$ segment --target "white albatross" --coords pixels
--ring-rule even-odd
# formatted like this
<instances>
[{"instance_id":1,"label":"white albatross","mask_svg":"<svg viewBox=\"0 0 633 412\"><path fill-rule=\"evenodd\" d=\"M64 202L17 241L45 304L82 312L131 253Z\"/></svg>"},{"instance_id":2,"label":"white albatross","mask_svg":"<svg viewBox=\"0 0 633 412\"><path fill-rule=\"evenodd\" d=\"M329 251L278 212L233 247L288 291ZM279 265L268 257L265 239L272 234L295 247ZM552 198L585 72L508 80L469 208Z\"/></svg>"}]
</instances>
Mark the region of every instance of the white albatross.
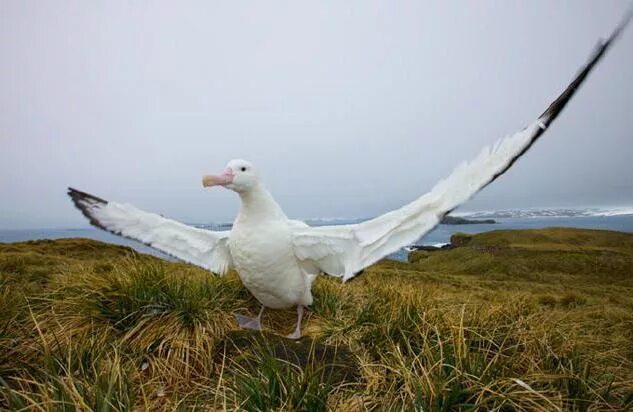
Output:
<instances>
[{"instance_id":1,"label":"white albatross","mask_svg":"<svg viewBox=\"0 0 633 412\"><path fill-rule=\"evenodd\" d=\"M70 188L68 193L75 204L93 225L113 233L142 242L165 253L218 274L224 274L231 268L235 269L244 285L262 305L259 315L254 319L236 315L241 328L261 329L261 316L265 307L278 309L297 306L297 322L294 332L288 336L294 339L301 337L301 321L304 308L312 303L311 285L317 274L324 273L347 280L378 260L417 240L435 227L446 214L467 200L502 174L533 145L559 114L631 17L630 12L609 38L600 42L586 63L566 89L533 123L520 132L502 139L491 147L483 150L475 159L456 168L449 177L435 185L432 190L401 208L361 223L335 226L311 227L302 222L289 219L264 185L253 165L245 160L231 160L221 175L203 177L203 187L221 186L236 192L242 201L239 213L230 231L211 231L189 226L136 208L130 205L106 201L95 196Z\"/></svg>"}]
</instances>

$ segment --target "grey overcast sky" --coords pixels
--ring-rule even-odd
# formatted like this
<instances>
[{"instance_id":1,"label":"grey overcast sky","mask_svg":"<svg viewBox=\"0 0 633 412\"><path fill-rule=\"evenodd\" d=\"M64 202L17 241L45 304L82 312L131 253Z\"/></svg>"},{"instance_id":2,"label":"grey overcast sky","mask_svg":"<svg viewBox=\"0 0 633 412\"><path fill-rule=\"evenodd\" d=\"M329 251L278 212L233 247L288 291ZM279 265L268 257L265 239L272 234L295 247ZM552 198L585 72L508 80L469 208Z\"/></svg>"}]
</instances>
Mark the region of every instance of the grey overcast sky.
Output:
<instances>
[{"instance_id":1,"label":"grey overcast sky","mask_svg":"<svg viewBox=\"0 0 633 412\"><path fill-rule=\"evenodd\" d=\"M483 146L528 124L566 86L600 37L608 34L629 6L627 1L320 1L316 2L116 1L63 1L4 0L0 2L0 228L81 227L87 224L65 195L67 185L188 222L230 221L235 215L239 204L232 191L202 189L201 175L222 170L228 160L241 157L253 161L285 211L292 217L366 217L390 210L422 194L460 162L476 155ZM508 173L463 206L462 210L585 205L633 205L633 30L630 26L547 134Z\"/></svg>"}]
</instances>

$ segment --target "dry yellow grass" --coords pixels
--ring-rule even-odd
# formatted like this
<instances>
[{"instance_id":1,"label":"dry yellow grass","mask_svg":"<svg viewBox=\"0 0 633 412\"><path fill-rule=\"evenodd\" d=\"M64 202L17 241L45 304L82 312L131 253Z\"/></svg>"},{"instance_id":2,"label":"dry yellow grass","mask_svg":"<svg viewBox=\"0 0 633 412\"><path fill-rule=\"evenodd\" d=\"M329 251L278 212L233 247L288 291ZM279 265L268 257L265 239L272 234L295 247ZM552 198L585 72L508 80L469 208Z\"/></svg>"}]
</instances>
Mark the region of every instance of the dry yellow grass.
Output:
<instances>
[{"instance_id":1,"label":"dry yellow grass","mask_svg":"<svg viewBox=\"0 0 633 412\"><path fill-rule=\"evenodd\" d=\"M256 313L258 305L233 274L222 279L190 266L137 254L130 249L83 239L0 244L0 407L17 410L372 410L620 410L633 407L633 235L613 232L566 229L494 232L460 239L464 245L448 251L414 253L410 263L382 261L345 285L332 278L320 277L314 285L315 301L304 330L308 335L297 344L278 336L293 328L294 311L265 311L266 333L238 332L231 311Z\"/></svg>"}]
</instances>

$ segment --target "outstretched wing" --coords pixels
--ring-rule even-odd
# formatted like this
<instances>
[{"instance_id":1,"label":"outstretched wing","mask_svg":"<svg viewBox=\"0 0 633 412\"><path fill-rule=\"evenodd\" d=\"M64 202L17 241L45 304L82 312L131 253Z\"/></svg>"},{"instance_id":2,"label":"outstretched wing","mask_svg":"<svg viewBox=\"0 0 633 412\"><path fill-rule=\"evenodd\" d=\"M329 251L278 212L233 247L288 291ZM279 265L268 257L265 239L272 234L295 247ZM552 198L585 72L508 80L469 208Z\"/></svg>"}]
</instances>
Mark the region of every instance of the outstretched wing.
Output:
<instances>
[{"instance_id":1,"label":"outstretched wing","mask_svg":"<svg viewBox=\"0 0 633 412\"><path fill-rule=\"evenodd\" d=\"M441 220L443 216L470 198L505 172L534 144L561 112L595 65L620 33L631 17L630 12L608 39L599 42L589 59L569 85L547 109L530 125L520 132L502 139L491 147L485 149L473 160L457 167L448 178L438 183L431 191L399 209L359 224L318 227L295 227L293 240L295 255L304 268L315 269L347 280L367 266L415 241L435 227Z\"/></svg>"},{"instance_id":2,"label":"outstretched wing","mask_svg":"<svg viewBox=\"0 0 633 412\"><path fill-rule=\"evenodd\" d=\"M199 266L215 273L225 274L232 265L231 255L227 243L230 231L211 231L193 227L160 216L156 214L143 211L130 205L111 202L69 187L68 193L75 205L93 225L108 232L138 241L183 261Z\"/></svg>"}]
</instances>

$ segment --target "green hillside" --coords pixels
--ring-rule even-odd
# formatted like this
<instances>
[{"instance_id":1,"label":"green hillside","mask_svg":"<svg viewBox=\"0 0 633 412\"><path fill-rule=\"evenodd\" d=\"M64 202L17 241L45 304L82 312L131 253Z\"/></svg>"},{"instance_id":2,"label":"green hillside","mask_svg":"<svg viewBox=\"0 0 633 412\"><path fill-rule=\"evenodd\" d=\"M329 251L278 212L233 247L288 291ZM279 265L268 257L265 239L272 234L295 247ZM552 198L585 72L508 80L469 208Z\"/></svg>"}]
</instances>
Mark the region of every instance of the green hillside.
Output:
<instances>
[{"instance_id":1,"label":"green hillside","mask_svg":"<svg viewBox=\"0 0 633 412\"><path fill-rule=\"evenodd\" d=\"M320 276L314 286L315 302L308 315L302 341L292 342L280 337L294 329L295 310L264 312L265 333L239 332L231 312L256 314L258 306L234 274L219 278L187 264L168 262L123 247L82 239L0 244L0 409L22 410L316 410L621 410L633 407L633 234L603 231L555 228L540 230L490 232L473 236L455 235L452 249L412 253L410 263L381 261L344 285L339 280Z\"/></svg>"}]
</instances>

